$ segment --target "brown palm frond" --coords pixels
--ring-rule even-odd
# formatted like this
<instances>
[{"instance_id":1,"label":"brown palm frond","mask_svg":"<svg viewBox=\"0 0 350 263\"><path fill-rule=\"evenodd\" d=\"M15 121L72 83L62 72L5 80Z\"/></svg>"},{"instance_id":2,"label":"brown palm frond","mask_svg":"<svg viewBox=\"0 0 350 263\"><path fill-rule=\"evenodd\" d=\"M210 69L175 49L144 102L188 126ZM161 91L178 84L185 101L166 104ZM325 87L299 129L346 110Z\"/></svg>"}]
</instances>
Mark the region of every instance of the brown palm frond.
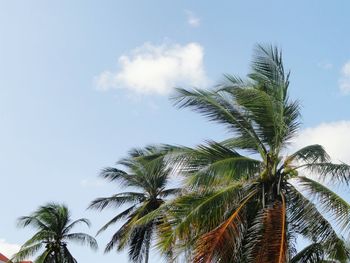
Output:
<instances>
[{"instance_id":1,"label":"brown palm frond","mask_svg":"<svg viewBox=\"0 0 350 263\"><path fill-rule=\"evenodd\" d=\"M258 250L255 256L255 263L286 263L287 250L286 229L286 210L285 199L283 195L281 195L281 201L277 201L270 207L265 210L263 214L263 228L260 241L257 245Z\"/></svg>"},{"instance_id":2,"label":"brown palm frond","mask_svg":"<svg viewBox=\"0 0 350 263\"><path fill-rule=\"evenodd\" d=\"M236 253L231 253L236 250L243 231L242 231L242 221L240 217L241 212L244 207L249 200L257 193L254 191L244 199L240 205L228 219L216 228L200 237L196 245L196 249L194 258L193 262L208 263L212 262L216 257L222 259L227 257L227 253L231 258Z\"/></svg>"}]
</instances>

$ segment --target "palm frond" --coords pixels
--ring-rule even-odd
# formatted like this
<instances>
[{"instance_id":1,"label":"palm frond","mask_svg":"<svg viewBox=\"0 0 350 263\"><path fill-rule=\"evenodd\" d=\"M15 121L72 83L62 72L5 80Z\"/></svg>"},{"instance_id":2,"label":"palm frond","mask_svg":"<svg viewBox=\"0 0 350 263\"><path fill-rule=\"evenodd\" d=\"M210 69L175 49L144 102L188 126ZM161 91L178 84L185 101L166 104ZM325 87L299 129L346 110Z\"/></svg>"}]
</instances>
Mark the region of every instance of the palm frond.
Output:
<instances>
[{"instance_id":1,"label":"palm frond","mask_svg":"<svg viewBox=\"0 0 350 263\"><path fill-rule=\"evenodd\" d=\"M92 201L88 208L91 209L103 210L107 207L112 207L117 208L127 203L135 204L140 203L146 199L145 195L141 193L133 192L123 192L125 193L116 194L110 197L104 197L98 198Z\"/></svg>"},{"instance_id":2,"label":"palm frond","mask_svg":"<svg viewBox=\"0 0 350 263\"><path fill-rule=\"evenodd\" d=\"M252 125L243 113L236 107L232 103L228 101L218 93L201 90L195 90L191 91L184 89L177 89L177 96L173 98L177 104L180 108L189 107L200 113L212 121L224 124L228 127L234 132L236 132L240 135L249 138L255 142L257 148L262 151L267 152L262 142L261 142Z\"/></svg>"},{"instance_id":3,"label":"palm frond","mask_svg":"<svg viewBox=\"0 0 350 263\"><path fill-rule=\"evenodd\" d=\"M300 161L304 163L314 164L312 163L326 162L330 160L330 157L321 145L316 144L314 145L310 145L302 148L297 151L288 157L289 158L287 159Z\"/></svg>"},{"instance_id":4,"label":"palm frond","mask_svg":"<svg viewBox=\"0 0 350 263\"><path fill-rule=\"evenodd\" d=\"M91 236L87 234L83 233L71 233L64 236L64 239L68 241L71 241L79 243L83 245L87 245L91 248L95 250L99 249L98 248L98 245L96 239Z\"/></svg>"},{"instance_id":5,"label":"palm frond","mask_svg":"<svg viewBox=\"0 0 350 263\"><path fill-rule=\"evenodd\" d=\"M285 74L282 58L282 54L277 47L270 46L256 45L254 57L252 63L252 73L248 76L254 80L258 83L264 84L262 88L270 94L273 93L279 93L281 101L285 99L287 95L287 90L289 83L289 79L288 81L289 74ZM279 86L279 89L274 88Z\"/></svg>"},{"instance_id":6,"label":"palm frond","mask_svg":"<svg viewBox=\"0 0 350 263\"><path fill-rule=\"evenodd\" d=\"M348 203L342 198L334 192L320 183L306 177L300 176L299 175L298 180L304 190L312 197L316 199L318 204L321 206L324 213L331 213L333 219L340 227L341 231L348 231L350 224L350 204Z\"/></svg>"},{"instance_id":7,"label":"palm frond","mask_svg":"<svg viewBox=\"0 0 350 263\"><path fill-rule=\"evenodd\" d=\"M76 225L80 224L84 224L88 227L92 226L91 225L90 221L88 219L84 218L80 218L80 219L74 221L65 227L63 231L63 234L69 233L71 229L75 227Z\"/></svg>"},{"instance_id":8,"label":"palm frond","mask_svg":"<svg viewBox=\"0 0 350 263\"><path fill-rule=\"evenodd\" d=\"M110 167L103 169L100 174L101 177L110 181L119 181L123 183L127 184L130 177L125 171L116 168Z\"/></svg>"},{"instance_id":9,"label":"palm frond","mask_svg":"<svg viewBox=\"0 0 350 263\"><path fill-rule=\"evenodd\" d=\"M19 252L18 252L11 258L11 262L17 262L22 261L31 257L34 255L42 248L43 244L41 243L36 243L29 246L22 246Z\"/></svg>"},{"instance_id":10,"label":"palm frond","mask_svg":"<svg viewBox=\"0 0 350 263\"><path fill-rule=\"evenodd\" d=\"M171 205L168 211L173 217L176 223L176 227L172 230L181 238L185 237L188 229L192 228L192 231L199 231L195 236L206 230L208 231L216 226L225 216L228 210L230 210L241 203L242 196L247 193L251 189L245 189L241 183L232 183L228 186L216 191L200 193L191 193L178 198L174 200L173 205Z\"/></svg>"},{"instance_id":11,"label":"palm frond","mask_svg":"<svg viewBox=\"0 0 350 263\"><path fill-rule=\"evenodd\" d=\"M210 187L211 184L217 180L221 180L222 177L226 177L231 180L238 180L244 178L252 178L258 174L261 168L261 162L251 158L243 156L234 150L230 149L219 143L210 140L207 144L199 146L195 148L187 148L189 147L178 148L173 151L174 156L172 156L173 162L177 163L177 170L185 175L190 175L189 183L194 186L206 186Z\"/></svg>"},{"instance_id":12,"label":"palm frond","mask_svg":"<svg viewBox=\"0 0 350 263\"><path fill-rule=\"evenodd\" d=\"M283 109L283 101L278 101L264 91L254 88L236 88L231 91L235 99L240 106L247 110L250 119L255 122L255 129L259 137L264 143L272 148L278 147L277 143L283 143L282 137L284 134L284 128L285 128L282 116L278 111L282 111L280 110Z\"/></svg>"},{"instance_id":13,"label":"palm frond","mask_svg":"<svg viewBox=\"0 0 350 263\"><path fill-rule=\"evenodd\" d=\"M253 141L251 137L243 136L236 136L232 138L229 138L219 143L221 144L221 145L230 149L240 150L244 150L248 152L248 153L259 154L259 150L256 146L256 144L254 140Z\"/></svg>"},{"instance_id":14,"label":"palm frond","mask_svg":"<svg viewBox=\"0 0 350 263\"><path fill-rule=\"evenodd\" d=\"M306 198L293 186L289 185L288 188L288 202L287 200L288 208L288 218L290 226L298 233L312 242L322 243L325 253L334 257L332 258L344 258L344 255L348 255L348 249L345 243L337 234L331 225L317 209L315 205Z\"/></svg>"},{"instance_id":15,"label":"palm frond","mask_svg":"<svg viewBox=\"0 0 350 263\"><path fill-rule=\"evenodd\" d=\"M153 230L154 225L151 223L147 225L134 228L130 237L129 244L129 257L132 262L134 262L141 263L144 258L144 257L148 257Z\"/></svg>"},{"instance_id":16,"label":"palm frond","mask_svg":"<svg viewBox=\"0 0 350 263\"><path fill-rule=\"evenodd\" d=\"M281 201L276 201L271 205L265 208L258 216L250 228L250 242L246 245L248 246L246 254L248 262L271 263L282 263L286 262L288 251L286 228L286 205L284 195L281 195Z\"/></svg>"},{"instance_id":17,"label":"palm frond","mask_svg":"<svg viewBox=\"0 0 350 263\"><path fill-rule=\"evenodd\" d=\"M99 229L96 235L98 235L104 231L112 225L119 221L120 220L128 216L135 210L136 206L134 205L120 213L114 217L109 221L102 227Z\"/></svg>"},{"instance_id":18,"label":"palm frond","mask_svg":"<svg viewBox=\"0 0 350 263\"><path fill-rule=\"evenodd\" d=\"M324 252L321 244L319 243L313 243L304 248L291 259L290 263L310 263L323 262L324 256Z\"/></svg>"},{"instance_id":19,"label":"palm frond","mask_svg":"<svg viewBox=\"0 0 350 263\"><path fill-rule=\"evenodd\" d=\"M20 217L17 221L17 225L20 227L26 227L30 225L35 228L40 229L48 230L49 228L48 226L34 215L30 216L26 216Z\"/></svg>"},{"instance_id":20,"label":"palm frond","mask_svg":"<svg viewBox=\"0 0 350 263\"><path fill-rule=\"evenodd\" d=\"M159 195L160 197L165 198L170 196L174 196L180 194L182 190L182 188L168 188L170 189L166 189L160 192Z\"/></svg>"},{"instance_id":21,"label":"palm frond","mask_svg":"<svg viewBox=\"0 0 350 263\"><path fill-rule=\"evenodd\" d=\"M320 163L313 163L302 165L301 164L300 168L304 168L312 172L313 173L317 174L320 180L327 180L327 179L332 182L339 182L347 184L349 184L350 180L350 165L343 163L337 164L329 162L322 162Z\"/></svg>"},{"instance_id":22,"label":"palm frond","mask_svg":"<svg viewBox=\"0 0 350 263\"><path fill-rule=\"evenodd\" d=\"M195 253L194 262L204 262L209 263L217 257L219 258L224 256L226 259L227 254L231 254L233 258L235 254L231 252L236 250L239 243L240 235L242 226L242 222L240 218L240 214L241 210L245 207L246 203L256 194L255 190L244 199L240 205L232 214L226 221L213 230L207 233L200 237L196 245L196 249Z\"/></svg>"}]
</instances>

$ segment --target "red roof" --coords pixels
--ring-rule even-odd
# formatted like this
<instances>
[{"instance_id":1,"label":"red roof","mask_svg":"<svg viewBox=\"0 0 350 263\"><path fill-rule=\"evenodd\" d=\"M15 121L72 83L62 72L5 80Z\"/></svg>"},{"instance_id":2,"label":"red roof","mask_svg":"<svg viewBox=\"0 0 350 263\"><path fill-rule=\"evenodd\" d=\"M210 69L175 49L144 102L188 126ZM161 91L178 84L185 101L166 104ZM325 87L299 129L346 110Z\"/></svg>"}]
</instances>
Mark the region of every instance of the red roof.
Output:
<instances>
[{"instance_id":1,"label":"red roof","mask_svg":"<svg viewBox=\"0 0 350 263\"><path fill-rule=\"evenodd\" d=\"M8 258L7 258L2 254L0 252L0 260L3 261L7 262L8 260Z\"/></svg>"},{"instance_id":2,"label":"red roof","mask_svg":"<svg viewBox=\"0 0 350 263\"><path fill-rule=\"evenodd\" d=\"M10 260L8 258L1 253L0 254L0 261L3 262L7 262ZM21 263L33 263L30 261L21 261L23 262L18 262Z\"/></svg>"}]
</instances>

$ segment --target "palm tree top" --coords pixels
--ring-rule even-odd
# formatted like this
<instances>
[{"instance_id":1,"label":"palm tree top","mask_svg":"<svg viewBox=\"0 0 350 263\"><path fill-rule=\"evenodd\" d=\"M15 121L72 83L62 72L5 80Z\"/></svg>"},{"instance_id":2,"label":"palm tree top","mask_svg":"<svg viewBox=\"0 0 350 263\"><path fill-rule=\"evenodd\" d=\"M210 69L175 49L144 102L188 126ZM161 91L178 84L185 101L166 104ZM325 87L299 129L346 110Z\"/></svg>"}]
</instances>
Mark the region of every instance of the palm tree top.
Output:
<instances>
[{"instance_id":1,"label":"palm tree top","mask_svg":"<svg viewBox=\"0 0 350 263\"><path fill-rule=\"evenodd\" d=\"M152 237L160 231L158 227L160 223L164 223L166 219L163 214L158 214L146 223L139 223L142 219L157 210L166 201L167 197L178 193L181 190L177 188L169 188L169 179L171 172L166 160L166 157L160 148L156 146L149 146L142 149L132 149L126 157L116 163L124 168L124 170L113 167L109 167L102 170L101 175L102 177L123 187L123 190L111 196L98 198L91 202L89 208L102 210L108 207L118 208L124 205L129 205L126 209L119 213L103 226L98 232L98 234L106 230L119 221L126 220L123 224L113 235L110 241L105 248L105 252L108 252L115 248L118 251L128 248L130 260L134 262L148 261Z\"/></svg>"},{"instance_id":2,"label":"palm tree top","mask_svg":"<svg viewBox=\"0 0 350 263\"><path fill-rule=\"evenodd\" d=\"M72 220L70 211L66 205L52 202L40 207L28 216L23 216L18 219L18 227L32 227L37 231L30 239L23 244L19 252L14 256L13 260L17 261L34 255L42 249L45 249L36 259L34 262L37 263L47 262L52 259L54 263L62 262L67 263L75 263L76 261L67 248L68 242L74 242L79 244L86 245L95 250L98 248L96 240L92 237L84 233L76 233L72 232L73 228L80 224L84 224L90 227L90 221L84 217L76 220Z\"/></svg>"},{"instance_id":3,"label":"palm tree top","mask_svg":"<svg viewBox=\"0 0 350 263\"><path fill-rule=\"evenodd\" d=\"M128 157L119 160L116 164L124 167L124 170L112 167L108 167L102 170L101 175L104 179L111 181L117 182L120 186L132 188L143 193L145 198L154 198L164 194L163 192L169 181L169 175L171 171L164 160L164 153L160 151L157 146L148 146L142 149L136 148L129 151Z\"/></svg>"},{"instance_id":4,"label":"palm tree top","mask_svg":"<svg viewBox=\"0 0 350 263\"><path fill-rule=\"evenodd\" d=\"M212 121L224 124L235 136L235 141L230 142L237 148L243 147L245 150L249 150L265 155L268 153L275 154L294 136L300 125L300 107L298 101L291 101L288 96L289 78L289 73L285 73L281 53L278 49L271 46L264 46L258 45L255 50L255 53L251 68L253 70L248 75L246 80L230 75L225 75L225 79L214 91L209 90L197 89L189 90L181 88L177 88L177 95L172 98L177 106L181 108L188 107L200 113Z\"/></svg>"},{"instance_id":5,"label":"palm tree top","mask_svg":"<svg viewBox=\"0 0 350 263\"><path fill-rule=\"evenodd\" d=\"M162 208L170 215L171 226L162 240L164 250L176 243L180 251L190 251L193 262L257 262L286 262L293 257L304 259L309 255L331 259L337 259L344 263L350 254L345 242L324 216L322 212L333 214L336 223L341 225L344 232L350 230L350 205L320 182L304 175L312 174L323 183L326 177L336 183L350 183L350 166L344 163L334 165L322 145L309 145L287 156L284 149L288 147L292 139L297 133L300 126L300 103L289 98L289 74L283 67L282 53L276 47L257 45L251 65L251 71L245 79L230 75L225 75L225 80L213 90L177 88L177 96L172 98L179 108L187 107L197 112L214 122L224 125L230 133L231 137L221 142L210 141L194 148L186 147L168 147L173 164L187 179L187 186L190 191ZM301 235L314 244L296 256L293 249L295 235ZM322 246L323 254L319 253Z\"/></svg>"}]
</instances>

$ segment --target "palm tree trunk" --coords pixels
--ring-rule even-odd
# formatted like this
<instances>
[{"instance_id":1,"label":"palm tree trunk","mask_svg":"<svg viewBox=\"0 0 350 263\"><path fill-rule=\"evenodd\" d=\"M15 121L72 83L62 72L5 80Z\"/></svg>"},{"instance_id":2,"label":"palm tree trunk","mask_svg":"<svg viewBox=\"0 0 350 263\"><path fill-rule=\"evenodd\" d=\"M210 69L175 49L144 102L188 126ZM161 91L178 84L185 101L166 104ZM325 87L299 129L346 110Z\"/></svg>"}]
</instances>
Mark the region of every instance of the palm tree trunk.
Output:
<instances>
[{"instance_id":1,"label":"palm tree trunk","mask_svg":"<svg viewBox=\"0 0 350 263\"><path fill-rule=\"evenodd\" d=\"M56 250L55 253L55 259L56 263L60 263L59 260L58 254Z\"/></svg>"},{"instance_id":2,"label":"palm tree trunk","mask_svg":"<svg viewBox=\"0 0 350 263\"><path fill-rule=\"evenodd\" d=\"M148 263L149 259L149 255L150 245L150 240L148 240L146 244L145 260L145 263Z\"/></svg>"}]
</instances>

